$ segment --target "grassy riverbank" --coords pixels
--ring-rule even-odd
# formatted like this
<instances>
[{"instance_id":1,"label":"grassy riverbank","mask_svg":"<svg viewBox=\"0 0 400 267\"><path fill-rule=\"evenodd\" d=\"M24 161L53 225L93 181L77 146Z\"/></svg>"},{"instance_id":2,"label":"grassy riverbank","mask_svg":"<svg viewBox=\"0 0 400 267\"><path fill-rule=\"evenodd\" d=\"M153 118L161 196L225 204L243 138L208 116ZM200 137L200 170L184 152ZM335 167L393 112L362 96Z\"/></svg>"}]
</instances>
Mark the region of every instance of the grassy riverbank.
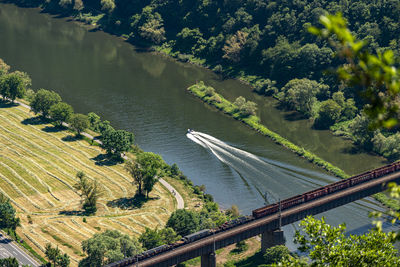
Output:
<instances>
[{"instance_id":1,"label":"grassy riverbank","mask_svg":"<svg viewBox=\"0 0 400 267\"><path fill-rule=\"evenodd\" d=\"M338 177L344 179L351 177L344 172L344 171L319 157L313 153L293 143L267 128L267 127L260 123L260 118L255 115L246 116L242 116L237 106L226 99L221 95L215 92L214 88L207 86L202 81L187 88L188 91L205 102L215 107L223 112L244 123L251 128L270 138L276 143L281 145L292 151L298 155L319 166ZM398 202L389 198L384 193L379 193L375 195L376 199L385 205L393 209L398 210L400 209Z\"/></svg>"}]
</instances>

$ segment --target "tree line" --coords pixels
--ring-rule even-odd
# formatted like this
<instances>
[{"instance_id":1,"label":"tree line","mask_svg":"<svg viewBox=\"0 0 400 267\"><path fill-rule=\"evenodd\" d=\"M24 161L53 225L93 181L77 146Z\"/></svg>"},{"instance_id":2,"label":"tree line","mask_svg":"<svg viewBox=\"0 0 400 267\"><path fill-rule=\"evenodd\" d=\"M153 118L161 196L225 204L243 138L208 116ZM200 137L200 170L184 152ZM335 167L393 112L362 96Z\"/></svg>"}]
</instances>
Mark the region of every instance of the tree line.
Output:
<instances>
[{"instance_id":1,"label":"tree line","mask_svg":"<svg viewBox=\"0 0 400 267\"><path fill-rule=\"evenodd\" d=\"M398 151L391 148L400 142L397 129L383 130L373 135L374 141L364 145L356 136L357 121L369 104L359 93L359 87L344 83L325 73L325 70L334 69L344 62L342 58L334 57L335 48L325 39L310 34L307 29L312 25L318 25L320 15L340 12L347 18L349 30L356 38L365 42L364 48L370 51L383 51L389 49L394 52L394 58L398 58L400 45L399 34L400 7L396 0L367 1L363 0L334 2L325 0L281 1L246 0L242 1L196 1L148 0L144 1L112 0L14 0L14 2L27 5L41 5L45 9L73 15L91 24L91 16L101 14L101 19L96 22L102 29L125 36L132 43L143 46L154 46L183 61L195 58L203 59L206 65L218 72L237 77L241 77L252 84L257 93L279 99L285 108L299 112L306 118L314 121L314 127L319 129L342 128L337 134L345 132L362 148L395 160L400 156ZM341 127L353 123L354 127ZM391 144L387 146L381 146L386 142Z\"/></svg>"}]
</instances>

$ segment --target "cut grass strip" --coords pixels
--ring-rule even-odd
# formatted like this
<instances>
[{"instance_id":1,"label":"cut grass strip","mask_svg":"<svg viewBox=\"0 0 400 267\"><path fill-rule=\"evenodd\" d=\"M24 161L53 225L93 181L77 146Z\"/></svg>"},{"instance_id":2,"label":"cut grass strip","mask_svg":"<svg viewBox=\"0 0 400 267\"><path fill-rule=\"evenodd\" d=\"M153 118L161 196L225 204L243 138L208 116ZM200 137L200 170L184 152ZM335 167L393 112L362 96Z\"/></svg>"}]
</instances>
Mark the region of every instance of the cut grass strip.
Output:
<instances>
[{"instance_id":1,"label":"cut grass strip","mask_svg":"<svg viewBox=\"0 0 400 267\"><path fill-rule=\"evenodd\" d=\"M12 168L3 162L0 162L0 173L1 171L1 167L3 167L7 169L12 175L8 176L9 177L14 177L18 180L16 181L20 181L20 184L24 184L24 187L29 189L30 192L27 192L28 195L37 195L43 198L50 206L54 207L56 205L52 202L43 194L33 186L29 183L14 170L15 166ZM43 202L41 201L40 201L41 203ZM47 207L42 207L45 208Z\"/></svg>"},{"instance_id":2,"label":"cut grass strip","mask_svg":"<svg viewBox=\"0 0 400 267\"><path fill-rule=\"evenodd\" d=\"M13 183L7 178L1 174L0 175L0 179L4 180L6 182L22 197L28 201L31 205L40 210L43 209L43 208L38 205L34 202L25 194Z\"/></svg>"},{"instance_id":3,"label":"cut grass strip","mask_svg":"<svg viewBox=\"0 0 400 267\"><path fill-rule=\"evenodd\" d=\"M56 234L44 228L41 228L41 231L45 234L49 235L50 236L56 241L60 244L66 247L67 247L73 251L75 255L81 256L82 255L81 251L75 248L75 247L68 243ZM52 228L49 226L47 226L47 228Z\"/></svg>"},{"instance_id":4,"label":"cut grass strip","mask_svg":"<svg viewBox=\"0 0 400 267\"><path fill-rule=\"evenodd\" d=\"M51 187L45 182L41 179L33 172L29 170L30 164L29 166L25 161L23 165L19 162L12 159L4 155L1 155L1 157L5 158L17 165L18 165L19 168L26 172L29 176L34 178L36 182L40 183L46 190L48 192L52 195L52 197L59 201L59 199L53 195ZM36 172L38 171L37 169Z\"/></svg>"},{"instance_id":5,"label":"cut grass strip","mask_svg":"<svg viewBox=\"0 0 400 267\"><path fill-rule=\"evenodd\" d=\"M70 153L67 153L65 149L61 149L60 146L65 146L77 153L79 154L83 154L84 158L89 158L93 155L86 154L82 149L78 149L74 147L66 142L60 141L62 140L52 135L46 135L44 134L42 130L35 127L31 125L27 125L32 129L34 129L38 134L34 136L46 143L49 147L53 147L55 148L60 152L69 156L70 156ZM130 179L126 177L126 176L115 170L107 166L104 166L106 169L117 174L122 177L122 178L128 182L130 182ZM16 124L11 122L10 120L1 115L0 115L3 119L7 121L11 124L16 127L20 130L25 132L28 133L27 131ZM41 137L41 135L44 135L48 138L49 137L54 140L57 144L53 143L52 143ZM102 175L105 177L103 174L90 167L88 167L85 163L85 165L93 171L100 175ZM101 153L101 150L96 150L96 151ZM20 116L18 119L22 119ZM13 116L13 114L10 115ZM31 134L30 131L29 134Z\"/></svg>"}]
</instances>

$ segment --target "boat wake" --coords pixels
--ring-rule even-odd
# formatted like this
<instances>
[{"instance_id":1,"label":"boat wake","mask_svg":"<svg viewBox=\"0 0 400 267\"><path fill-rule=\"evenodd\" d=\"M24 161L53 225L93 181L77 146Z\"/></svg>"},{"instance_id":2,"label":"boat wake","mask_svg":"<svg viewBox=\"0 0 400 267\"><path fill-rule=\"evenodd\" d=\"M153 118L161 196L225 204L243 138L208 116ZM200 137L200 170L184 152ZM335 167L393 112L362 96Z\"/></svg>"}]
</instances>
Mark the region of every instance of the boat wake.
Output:
<instances>
[{"instance_id":1,"label":"boat wake","mask_svg":"<svg viewBox=\"0 0 400 267\"><path fill-rule=\"evenodd\" d=\"M263 197L267 196L266 202L271 203L275 202L280 198L290 197L294 195L303 193L314 188L320 187L339 180L339 178L318 172L295 166L264 157L260 157L251 153L235 147L212 136L201 132L190 130L187 134L188 138L211 152L218 160L227 165L237 172L240 177L248 184L252 185ZM364 202L363 206L367 207L372 206L376 208L373 203L368 204Z\"/></svg>"}]
</instances>

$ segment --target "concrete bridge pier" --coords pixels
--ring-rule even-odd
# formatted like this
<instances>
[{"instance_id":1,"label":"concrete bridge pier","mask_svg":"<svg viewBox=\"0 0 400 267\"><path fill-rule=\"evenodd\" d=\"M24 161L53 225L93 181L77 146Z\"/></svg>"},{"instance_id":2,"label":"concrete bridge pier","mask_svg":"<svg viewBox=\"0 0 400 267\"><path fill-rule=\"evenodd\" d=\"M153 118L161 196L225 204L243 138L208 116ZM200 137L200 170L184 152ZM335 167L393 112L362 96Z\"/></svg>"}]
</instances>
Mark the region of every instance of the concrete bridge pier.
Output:
<instances>
[{"instance_id":1,"label":"concrete bridge pier","mask_svg":"<svg viewBox=\"0 0 400 267\"><path fill-rule=\"evenodd\" d=\"M211 252L211 253L201 255L201 267L216 267L216 256L215 252Z\"/></svg>"},{"instance_id":2,"label":"concrete bridge pier","mask_svg":"<svg viewBox=\"0 0 400 267\"><path fill-rule=\"evenodd\" d=\"M264 253L265 253L266 249L278 245L285 245L285 239L283 230L279 229L277 230L271 231L267 231L261 234L261 252Z\"/></svg>"}]
</instances>

